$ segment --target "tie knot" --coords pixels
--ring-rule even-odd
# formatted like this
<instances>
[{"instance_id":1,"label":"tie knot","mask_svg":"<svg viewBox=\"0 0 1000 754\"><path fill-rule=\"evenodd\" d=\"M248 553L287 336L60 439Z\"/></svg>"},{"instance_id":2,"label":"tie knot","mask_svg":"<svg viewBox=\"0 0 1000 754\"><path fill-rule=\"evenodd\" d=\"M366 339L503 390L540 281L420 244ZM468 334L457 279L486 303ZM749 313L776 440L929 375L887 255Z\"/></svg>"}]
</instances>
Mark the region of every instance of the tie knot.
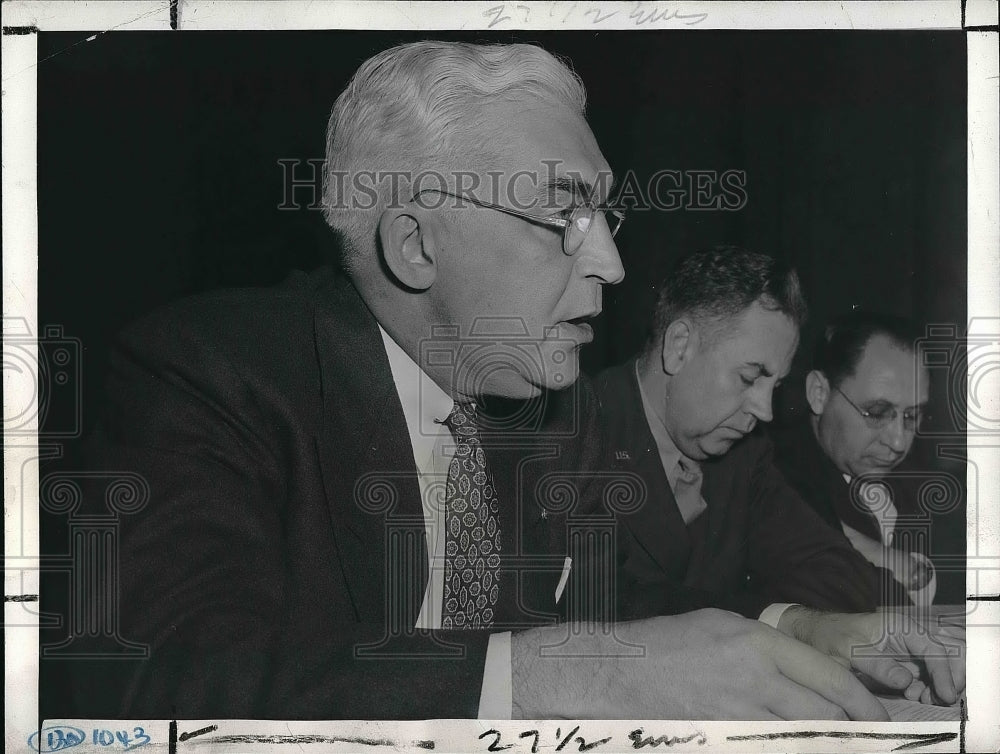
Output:
<instances>
[{"instance_id":1,"label":"tie knot","mask_svg":"<svg viewBox=\"0 0 1000 754\"><path fill-rule=\"evenodd\" d=\"M673 483L672 489L676 503L685 524L690 524L706 510L707 505L700 495L701 490L702 476L699 465L695 462L682 456L678 461L676 478Z\"/></svg>"}]
</instances>

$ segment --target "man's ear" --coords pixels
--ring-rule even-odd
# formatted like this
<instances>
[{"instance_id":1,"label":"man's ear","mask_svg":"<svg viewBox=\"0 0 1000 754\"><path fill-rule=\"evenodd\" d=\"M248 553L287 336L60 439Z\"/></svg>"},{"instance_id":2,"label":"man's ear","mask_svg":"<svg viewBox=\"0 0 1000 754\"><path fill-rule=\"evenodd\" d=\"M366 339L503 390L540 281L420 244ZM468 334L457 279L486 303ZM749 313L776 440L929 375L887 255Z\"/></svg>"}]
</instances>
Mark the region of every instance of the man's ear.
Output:
<instances>
[{"instance_id":1,"label":"man's ear","mask_svg":"<svg viewBox=\"0 0 1000 754\"><path fill-rule=\"evenodd\" d=\"M806 377L805 383L806 391L806 398L811 410L814 415L818 416L822 414L829 399L831 394L831 388L829 382L824 374L817 370L812 370Z\"/></svg>"},{"instance_id":2,"label":"man's ear","mask_svg":"<svg viewBox=\"0 0 1000 754\"><path fill-rule=\"evenodd\" d=\"M384 263L398 281L406 287L416 290L427 290L434 282L437 274L436 259L436 250L429 224L412 212L407 212L401 209L384 210L379 220L378 231Z\"/></svg>"},{"instance_id":3,"label":"man's ear","mask_svg":"<svg viewBox=\"0 0 1000 754\"><path fill-rule=\"evenodd\" d=\"M698 338L693 325L689 320L682 318L672 322L665 331L662 340L662 366L665 373L672 376L678 373L684 364L689 360L694 348L696 348Z\"/></svg>"}]
</instances>

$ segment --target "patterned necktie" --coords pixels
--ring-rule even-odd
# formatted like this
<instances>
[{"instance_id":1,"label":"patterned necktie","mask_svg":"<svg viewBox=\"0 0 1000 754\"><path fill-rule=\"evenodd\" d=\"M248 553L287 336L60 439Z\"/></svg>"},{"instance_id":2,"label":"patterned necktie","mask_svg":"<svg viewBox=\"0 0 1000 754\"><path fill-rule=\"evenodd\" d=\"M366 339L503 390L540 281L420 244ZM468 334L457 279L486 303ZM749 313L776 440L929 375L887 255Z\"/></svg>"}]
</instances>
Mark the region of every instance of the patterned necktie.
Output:
<instances>
[{"instance_id":1,"label":"patterned necktie","mask_svg":"<svg viewBox=\"0 0 1000 754\"><path fill-rule=\"evenodd\" d=\"M678 461L678 470L673 489L674 496L684 522L686 526L696 519L707 507L700 493L702 482L702 473L697 463L682 457Z\"/></svg>"},{"instance_id":2,"label":"patterned necktie","mask_svg":"<svg viewBox=\"0 0 1000 754\"><path fill-rule=\"evenodd\" d=\"M442 629L482 629L492 625L499 592L499 537L498 506L492 476L487 468L485 455L479 439L474 405L456 403L446 422L456 443L455 454L450 464L446 488L444 604L442 614Z\"/></svg>"}]
</instances>

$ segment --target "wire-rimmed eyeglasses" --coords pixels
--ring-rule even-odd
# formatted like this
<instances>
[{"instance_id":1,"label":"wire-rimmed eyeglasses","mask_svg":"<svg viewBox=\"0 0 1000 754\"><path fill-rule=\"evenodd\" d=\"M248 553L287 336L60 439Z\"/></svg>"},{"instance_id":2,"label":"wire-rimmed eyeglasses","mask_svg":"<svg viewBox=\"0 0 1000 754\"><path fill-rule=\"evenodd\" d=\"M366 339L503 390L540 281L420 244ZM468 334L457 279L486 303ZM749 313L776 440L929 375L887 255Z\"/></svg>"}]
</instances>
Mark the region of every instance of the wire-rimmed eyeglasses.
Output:
<instances>
[{"instance_id":1,"label":"wire-rimmed eyeglasses","mask_svg":"<svg viewBox=\"0 0 1000 754\"><path fill-rule=\"evenodd\" d=\"M488 202L477 200L467 196L458 195L441 189L427 188L416 193L410 201L414 201L421 195L428 192L434 192L457 199L466 201L477 207L494 210L554 229L562 229L562 247L565 254L571 256L581 248L592 225L596 212L600 211L605 213L612 238L616 236L625 220L625 214L620 210L606 205L578 204L561 212L568 213L568 217L549 216L540 216Z\"/></svg>"},{"instance_id":2,"label":"wire-rimmed eyeglasses","mask_svg":"<svg viewBox=\"0 0 1000 754\"><path fill-rule=\"evenodd\" d=\"M884 409L874 410L865 410L860 407L838 387L834 388L865 421L871 429L881 430L894 422L900 413L897 407L891 405ZM920 427L923 417L922 407L905 408L902 413L904 430L913 431Z\"/></svg>"}]
</instances>

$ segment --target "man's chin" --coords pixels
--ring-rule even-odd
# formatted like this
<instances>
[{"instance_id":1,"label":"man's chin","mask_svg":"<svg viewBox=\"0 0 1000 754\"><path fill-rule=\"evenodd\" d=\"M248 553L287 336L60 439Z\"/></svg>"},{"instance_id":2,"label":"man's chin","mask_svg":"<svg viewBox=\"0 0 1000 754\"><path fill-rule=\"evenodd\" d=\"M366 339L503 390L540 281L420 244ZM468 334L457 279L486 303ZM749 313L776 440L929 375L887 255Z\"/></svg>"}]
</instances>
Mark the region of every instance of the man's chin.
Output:
<instances>
[{"instance_id":1,"label":"man's chin","mask_svg":"<svg viewBox=\"0 0 1000 754\"><path fill-rule=\"evenodd\" d=\"M579 379L579 370L575 369L542 376L534 375L527 377L512 372L502 375L495 375L478 386L478 395L489 396L515 400L527 400L536 398L548 391L560 391L570 387Z\"/></svg>"},{"instance_id":2,"label":"man's chin","mask_svg":"<svg viewBox=\"0 0 1000 754\"><path fill-rule=\"evenodd\" d=\"M547 390L562 390L571 386L579 379L580 369L579 345L562 342L556 347L545 348L541 349L542 363L540 372L533 382L537 387Z\"/></svg>"},{"instance_id":3,"label":"man's chin","mask_svg":"<svg viewBox=\"0 0 1000 754\"><path fill-rule=\"evenodd\" d=\"M549 391L559 392L568 388L575 384L579 378L579 370L568 371L568 370L552 376L552 379L547 379L538 383L531 384L527 387L533 392L523 397L530 398L537 397L543 393Z\"/></svg>"},{"instance_id":4,"label":"man's chin","mask_svg":"<svg viewBox=\"0 0 1000 754\"><path fill-rule=\"evenodd\" d=\"M878 477L888 475L899 463L892 464L863 464L858 466L855 472L851 476L863 476Z\"/></svg>"},{"instance_id":5,"label":"man's chin","mask_svg":"<svg viewBox=\"0 0 1000 754\"><path fill-rule=\"evenodd\" d=\"M561 348L515 347L509 345L490 349L482 349L459 370L455 380L456 389L469 396L493 396L506 399L523 400L535 398L549 390L559 391L568 388L578 380L580 375L579 358L576 348Z\"/></svg>"},{"instance_id":6,"label":"man's chin","mask_svg":"<svg viewBox=\"0 0 1000 754\"><path fill-rule=\"evenodd\" d=\"M703 459L698 459L691 456L694 460L704 460L711 457L717 457L725 455L736 443L743 439L743 435L736 437L708 437L699 444L699 448L704 455Z\"/></svg>"}]
</instances>

